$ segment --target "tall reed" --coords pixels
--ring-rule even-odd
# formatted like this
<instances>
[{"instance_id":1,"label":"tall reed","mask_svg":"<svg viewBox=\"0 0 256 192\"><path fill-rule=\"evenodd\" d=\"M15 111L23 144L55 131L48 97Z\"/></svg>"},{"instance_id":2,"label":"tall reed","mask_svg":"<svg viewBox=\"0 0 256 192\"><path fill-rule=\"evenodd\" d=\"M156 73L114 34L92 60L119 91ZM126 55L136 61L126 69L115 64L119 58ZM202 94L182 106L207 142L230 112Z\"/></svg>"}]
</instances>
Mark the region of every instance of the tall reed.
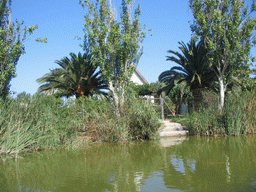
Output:
<instances>
[{"instance_id":1,"label":"tall reed","mask_svg":"<svg viewBox=\"0 0 256 192\"><path fill-rule=\"evenodd\" d=\"M87 110L84 114L85 130L90 138L95 141L95 140L113 142L117 142L138 139L152 139L157 136L157 131L160 126L158 118L159 114L158 115L153 106L147 101L143 101L135 99L136 98L127 99L122 108L120 117L116 118L113 114L114 114L114 108L112 104L106 100L99 101L94 98L86 98L77 100L83 104Z\"/></svg>"},{"instance_id":2,"label":"tall reed","mask_svg":"<svg viewBox=\"0 0 256 192\"><path fill-rule=\"evenodd\" d=\"M101 98L86 98L82 97L76 100L69 100L65 102L60 98L56 98L52 96L44 96L39 94L31 97L12 99L4 101L0 100L0 153L9 154L16 154L16 158L20 152L31 150L36 150L55 149L61 147L65 147L72 148L85 145L81 144L86 140L109 142L120 142L137 139L153 139L157 134L157 130L160 126L158 119L158 115L150 104L146 101L140 101L136 99L128 97L123 106L120 118L115 118L113 105L107 99Z\"/></svg>"},{"instance_id":3,"label":"tall reed","mask_svg":"<svg viewBox=\"0 0 256 192\"><path fill-rule=\"evenodd\" d=\"M227 98L225 104L224 110L220 113L215 103L210 104L207 108L202 108L196 112L193 112L188 115L189 122L188 120L187 126L191 135L238 135L242 134L255 133L256 129L256 96L255 92L243 92L238 97L230 94Z\"/></svg>"},{"instance_id":4,"label":"tall reed","mask_svg":"<svg viewBox=\"0 0 256 192\"><path fill-rule=\"evenodd\" d=\"M29 99L28 101L11 99L7 101L0 101L0 114L1 112L0 121L0 149L1 153L9 154L12 153L17 154L22 151L38 149L53 149L59 146L59 145L67 143L74 131L69 130L73 128L73 124L70 120L72 115L69 117L67 112L68 108L64 106L62 100L57 99L53 97L45 97L37 95Z\"/></svg>"},{"instance_id":5,"label":"tall reed","mask_svg":"<svg viewBox=\"0 0 256 192\"><path fill-rule=\"evenodd\" d=\"M37 142L37 140L39 136L39 131L38 126L34 126L33 124L33 120L28 117L28 113L24 112L23 107L14 101L8 101L5 103L2 101L0 101L2 106L0 110L2 115L0 118L1 124L0 131L1 129L0 136L0 151L3 153L7 154L11 153L15 153L17 158L18 153L23 150L26 150L26 146L27 147ZM2 113L4 109L6 109L6 113Z\"/></svg>"}]
</instances>

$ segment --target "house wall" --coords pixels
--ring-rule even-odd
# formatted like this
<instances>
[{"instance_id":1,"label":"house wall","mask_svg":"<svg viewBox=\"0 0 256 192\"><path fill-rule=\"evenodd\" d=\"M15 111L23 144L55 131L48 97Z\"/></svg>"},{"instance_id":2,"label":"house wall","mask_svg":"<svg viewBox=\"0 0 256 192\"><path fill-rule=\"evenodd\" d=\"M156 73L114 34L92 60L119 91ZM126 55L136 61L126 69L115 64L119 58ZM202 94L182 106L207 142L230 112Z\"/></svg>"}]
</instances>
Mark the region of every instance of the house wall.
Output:
<instances>
[{"instance_id":1,"label":"house wall","mask_svg":"<svg viewBox=\"0 0 256 192\"><path fill-rule=\"evenodd\" d=\"M147 100L152 103L154 103L154 96L150 95L143 95L145 96L140 96L140 98Z\"/></svg>"},{"instance_id":2,"label":"house wall","mask_svg":"<svg viewBox=\"0 0 256 192\"><path fill-rule=\"evenodd\" d=\"M143 79L137 74L136 69L132 75L130 80L137 85L143 85L147 83L145 79L144 78L144 82ZM144 95L146 96L140 96L140 98L147 100L152 103L154 103L154 96L148 95Z\"/></svg>"},{"instance_id":3,"label":"house wall","mask_svg":"<svg viewBox=\"0 0 256 192\"><path fill-rule=\"evenodd\" d=\"M144 83L140 77L139 77L137 73L134 72L131 77L131 81L137 85L143 85Z\"/></svg>"}]
</instances>

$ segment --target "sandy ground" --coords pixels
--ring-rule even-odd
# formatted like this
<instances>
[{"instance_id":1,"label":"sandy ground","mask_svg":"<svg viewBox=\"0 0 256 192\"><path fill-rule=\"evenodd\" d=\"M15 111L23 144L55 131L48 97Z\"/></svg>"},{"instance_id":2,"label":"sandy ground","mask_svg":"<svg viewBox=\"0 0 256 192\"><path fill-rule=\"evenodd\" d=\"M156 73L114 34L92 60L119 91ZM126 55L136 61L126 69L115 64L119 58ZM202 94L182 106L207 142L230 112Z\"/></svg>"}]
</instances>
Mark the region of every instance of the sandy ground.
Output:
<instances>
[{"instance_id":1,"label":"sandy ground","mask_svg":"<svg viewBox=\"0 0 256 192\"><path fill-rule=\"evenodd\" d=\"M178 136L185 136L189 134L187 133L189 133L187 129L179 123L171 122L168 120L162 120L160 121L164 124L163 125L159 130L159 136L161 137Z\"/></svg>"}]
</instances>

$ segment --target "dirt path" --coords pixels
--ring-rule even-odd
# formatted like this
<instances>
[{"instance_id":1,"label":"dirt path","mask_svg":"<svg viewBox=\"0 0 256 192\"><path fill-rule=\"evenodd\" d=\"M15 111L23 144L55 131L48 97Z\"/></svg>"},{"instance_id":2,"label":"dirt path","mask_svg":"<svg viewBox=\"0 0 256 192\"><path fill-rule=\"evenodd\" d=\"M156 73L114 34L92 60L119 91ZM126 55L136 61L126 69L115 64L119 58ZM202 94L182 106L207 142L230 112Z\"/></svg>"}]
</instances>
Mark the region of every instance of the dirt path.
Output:
<instances>
[{"instance_id":1,"label":"dirt path","mask_svg":"<svg viewBox=\"0 0 256 192\"><path fill-rule=\"evenodd\" d=\"M171 122L168 120L160 120L163 124L163 125L159 130L159 135L160 137L177 136L184 136L189 134L188 130L183 126L179 123Z\"/></svg>"}]
</instances>

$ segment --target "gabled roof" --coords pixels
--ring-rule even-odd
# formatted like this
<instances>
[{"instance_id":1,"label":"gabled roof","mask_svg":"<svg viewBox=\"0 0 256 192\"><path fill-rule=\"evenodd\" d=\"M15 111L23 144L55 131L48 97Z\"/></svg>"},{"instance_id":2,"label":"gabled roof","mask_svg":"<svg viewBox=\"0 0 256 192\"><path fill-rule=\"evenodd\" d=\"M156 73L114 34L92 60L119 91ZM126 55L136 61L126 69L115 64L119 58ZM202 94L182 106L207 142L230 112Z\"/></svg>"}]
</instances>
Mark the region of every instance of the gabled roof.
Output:
<instances>
[{"instance_id":1,"label":"gabled roof","mask_svg":"<svg viewBox=\"0 0 256 192\"><path fill-rule=\"evenodd\" d=\"M148 84L148 82L146 80L140 73L136 68L134 72L134 74L135 72L144 84Z\"/></svg>"}]
</instances>

